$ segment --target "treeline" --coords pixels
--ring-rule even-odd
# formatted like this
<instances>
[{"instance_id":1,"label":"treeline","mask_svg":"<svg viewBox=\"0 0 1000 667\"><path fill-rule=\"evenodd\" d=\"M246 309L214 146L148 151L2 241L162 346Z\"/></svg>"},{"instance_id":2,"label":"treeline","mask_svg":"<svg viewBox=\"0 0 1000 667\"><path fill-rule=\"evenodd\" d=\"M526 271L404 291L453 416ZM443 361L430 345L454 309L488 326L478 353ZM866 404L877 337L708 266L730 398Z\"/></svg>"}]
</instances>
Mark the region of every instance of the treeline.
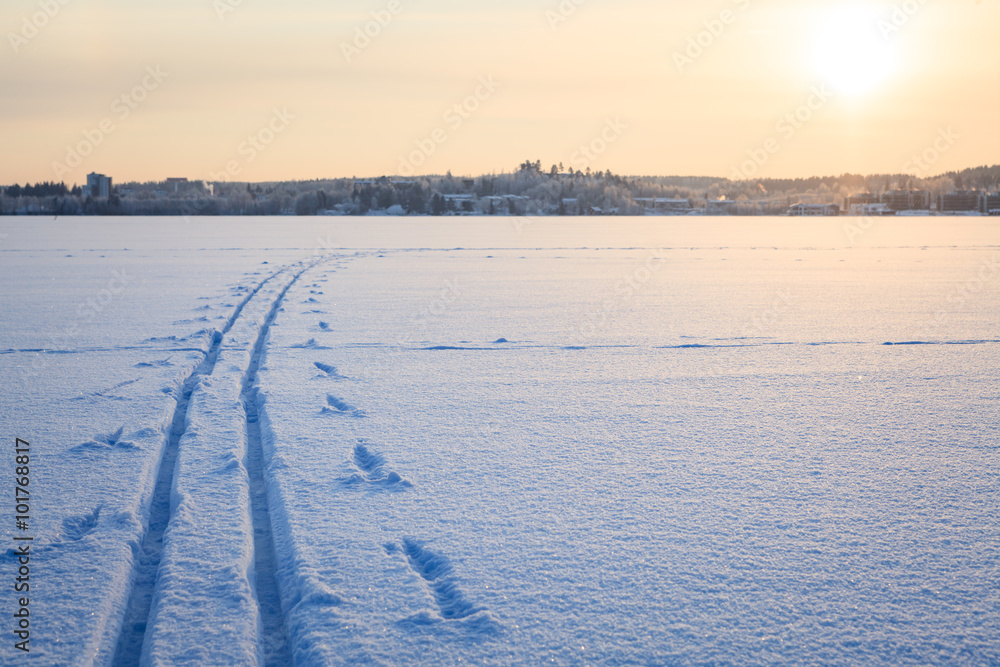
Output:
<instances>
[{"instance_id":1,"label":"treeline","mask_svg":"<svg viewBox=\"0 0 1000 667\"><path fill-rule=\"evenodd\" d=\"M526 160L513 172L471 177L442 176L321 179L310 181L253 183L237 182L132 182L115 185L111 197L104 199L83 196L80 188L49 182L0 188L0 215L140 215L144 216L303 215L642 215L648 213L702 211L718 200L751 203L732 210L749 214L783 212L794 203L843 204L846 197L861 192L879 193L897 189L926 189L936 196L956 190L1000 190L1000 166L984 166L924 179L908 174L859 175L738 181L712 177L648 176L621 176L608 171L598 172L566 170L559 163L544 169L540 160Z\"/></svg>"},{"instance_id":2,"label":"treeline","mask_svg":"<svg viewBox=\"0 0 1000 667\"><path fill-rule=\"evenodd\" d=\"M3 189L4 195L13 198L22 197L37 197L75 195L78 196L83 192L79 186L75 186L71 189L64 183L44 182L33 185L27 184L23 187L17 184Z\"/></svg>"},{"instance_id":3,"label":"treeline","mask_svg":"<svg viewBox=\"0 0 1000 667\"><path fill-rule=\"evenodd\" d=\"M958 190L997 190L1000 183L1000 165L984 166L964 170L960 172L949 172L943 175L944 178L948 178L954 181Z\"/></svg>"}]
</instances>

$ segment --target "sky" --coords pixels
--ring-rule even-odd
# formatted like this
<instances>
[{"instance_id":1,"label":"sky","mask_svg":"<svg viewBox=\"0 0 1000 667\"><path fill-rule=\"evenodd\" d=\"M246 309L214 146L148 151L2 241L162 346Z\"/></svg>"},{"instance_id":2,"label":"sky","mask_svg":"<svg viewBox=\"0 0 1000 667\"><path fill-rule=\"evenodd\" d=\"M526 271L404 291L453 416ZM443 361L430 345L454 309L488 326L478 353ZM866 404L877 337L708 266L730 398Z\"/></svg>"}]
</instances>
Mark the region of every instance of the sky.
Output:
<instances>
[{"instance_id":1,"label":"sky","mask_svg":"<svg viewBox=\"0 0 1000 667\"><path fill-rule=\"evenodd\" d=\"M154 0L2 0L0 21L0 184L48 181L85 182L87 172L105 173L120 183L179 177L202 180L257 181L426 174L474 175L515 170L525 160L628 175L692 175L755 179L862 173L908 173L921 177L1000 161L1000 133L997 129L1000 3L995 0L901 0L897 3L768 0L658 1L620 0Z\"/></svg>"}]
</instances>

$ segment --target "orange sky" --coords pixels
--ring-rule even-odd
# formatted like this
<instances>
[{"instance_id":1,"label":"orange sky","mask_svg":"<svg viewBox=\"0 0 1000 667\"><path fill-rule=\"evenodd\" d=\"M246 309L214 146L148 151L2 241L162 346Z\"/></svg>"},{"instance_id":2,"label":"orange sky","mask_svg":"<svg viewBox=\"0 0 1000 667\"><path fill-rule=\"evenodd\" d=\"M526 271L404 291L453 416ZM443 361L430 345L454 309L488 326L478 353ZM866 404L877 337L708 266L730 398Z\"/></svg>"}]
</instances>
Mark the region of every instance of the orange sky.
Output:
<instances>
[{"instance_id":1,"label":"orange sky","mask_svg":"<svg viewBox=\"0 0 1000 667\"><path fill-rule=\"evenodd\" d=\"M785 0L721 0L709 3L590 0L479 2L432 0L179 0L155 3L133 0L4 0L0 13L5 42L0 48L0 184L58 180L81 184L90 170L106 173L119 182L181 176L196 179L263 181L406 173L474 174L515 169L524 159L633 174L776 177L879 172L930 174L1000 161L1000 133L997 129L1000 4L991 0L908 0L896 3L792 2Z\"/></svg>"}]
</instances>

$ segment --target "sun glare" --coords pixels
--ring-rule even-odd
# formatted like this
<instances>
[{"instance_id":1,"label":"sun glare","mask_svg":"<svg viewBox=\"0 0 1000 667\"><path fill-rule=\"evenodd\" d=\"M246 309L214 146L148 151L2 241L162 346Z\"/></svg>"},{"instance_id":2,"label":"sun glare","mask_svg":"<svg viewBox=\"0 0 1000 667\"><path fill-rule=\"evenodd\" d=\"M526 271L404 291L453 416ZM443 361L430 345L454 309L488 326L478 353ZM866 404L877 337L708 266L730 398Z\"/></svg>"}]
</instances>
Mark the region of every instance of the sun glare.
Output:
<instances>
[{"instance_id":1,"label":"sun glare","mask_svg":"<svg viewBox=\"0 0 1000 667\"><path fill-rule=\"evenodd\" d=\"M863 8L839 8L823 14L813 43L813 62L818 75L838 92L851 97L858 97L875 92L891 75L896 65L892 46L887 37L880 32L878 23L879 17L874 11Z\"/></svg>"}]
</instances>

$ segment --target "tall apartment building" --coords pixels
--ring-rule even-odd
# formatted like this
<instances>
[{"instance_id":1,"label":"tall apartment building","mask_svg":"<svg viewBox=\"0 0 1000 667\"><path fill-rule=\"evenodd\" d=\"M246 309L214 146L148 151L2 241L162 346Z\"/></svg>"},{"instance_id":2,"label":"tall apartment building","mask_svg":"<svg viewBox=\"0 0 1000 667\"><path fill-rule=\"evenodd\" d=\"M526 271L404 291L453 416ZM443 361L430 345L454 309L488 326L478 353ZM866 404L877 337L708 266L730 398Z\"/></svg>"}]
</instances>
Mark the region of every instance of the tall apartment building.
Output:
<instances>
[{"instance_id":1,"label":"tall apartment building","mask_svg":"<svg viewBox=\"0 0 1000 667\"><path fill-rule=\"evenodd\" d=\"M942 212L950 212L954 213L963 212L976 212L981 210L981 193L973 191L962 191L943 194L940 196L938 210Z\"/></svg>"},{"instance_id":2,"label":"tall apartment building","mask_svg":"<svg viewBox=\"0 0 1000 667\"><path fill-rule=\"evenodd\" d=\"M95 198L109 198L113 187L111 178L101 174L93 173L87 175L87 184L82 188L84 196L89 196Z\"/></svg>"},{"instance_id":3,"label":"tall apartment building","mask_svg":"<svg viewBox=\"0 0 1000 667\"><path fill-rule=\"evenodd\" d=\"M925 190L896 190L883 193L881 199L881 203L884 204L894 211L930 210L931 197L930 192Z\"/></svg>"},{"instance_id":4,"label":"tall apartment building","mask_svg":"<svg viewBox=\"0 0 1000 667\"><path fill-rule=\"evenodd\" d=\"M995 193L982 193L981 198L981 204L980 211L985 215L1000 215L1000 192Z\"/></svg>"}]
</instances>

